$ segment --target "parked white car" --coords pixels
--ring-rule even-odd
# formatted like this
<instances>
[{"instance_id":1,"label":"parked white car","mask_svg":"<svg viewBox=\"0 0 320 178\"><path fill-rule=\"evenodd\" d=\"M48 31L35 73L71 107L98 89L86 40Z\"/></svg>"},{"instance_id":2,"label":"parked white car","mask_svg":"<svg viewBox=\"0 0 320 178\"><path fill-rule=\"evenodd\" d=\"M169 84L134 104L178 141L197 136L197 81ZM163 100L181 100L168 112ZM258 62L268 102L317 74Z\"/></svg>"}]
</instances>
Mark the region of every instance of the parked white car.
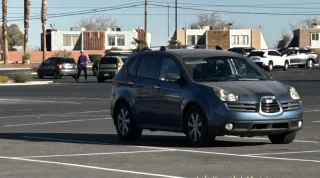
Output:
<instances>
[{"instance_id":1,"label":"parked white car","mask_svg":"<svg viewBox=\"0 0 320 178\"><path fill-rule=\"evenodd\" d=\"M267 49L265 50L255 50L251 51L248 57L248 58L254 62L259 66L269 71L271 71L275 68L281 67L284 71L288 70L290 64L290 60L286 57L282 56L281 55L277 50Z\"/></svg>"}]
</instances>

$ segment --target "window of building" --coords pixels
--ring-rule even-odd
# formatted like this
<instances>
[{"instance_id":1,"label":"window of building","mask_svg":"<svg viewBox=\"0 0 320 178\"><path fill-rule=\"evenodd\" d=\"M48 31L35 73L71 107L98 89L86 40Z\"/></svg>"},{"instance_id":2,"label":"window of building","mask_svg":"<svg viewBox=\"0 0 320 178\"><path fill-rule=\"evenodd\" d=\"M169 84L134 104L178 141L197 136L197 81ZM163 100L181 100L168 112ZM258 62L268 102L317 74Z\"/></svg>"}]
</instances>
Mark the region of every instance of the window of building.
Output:
<instances>
[{"instance_id":1,"label":"window of building","mask_svg":"<svg viewBox=\"0 0 320 178\"><path fill-rule=\"evenodd\" d=\"M244 45L248 45L249 43L249 36L247 35L242 35L241 38L241 44Z\"/></svg>"},{"instance_id":2,"label":"window of building","mask_svg":"<svg viewBox=\"0 0 320 178\"><path fill-rule=\"evenodd\" d=\"M75 45L79 46L81 45L80 40L80 35L74 35L68 34L64 34L63 37L63 46L77 46Z\"/></svg>"},{"instance_id":3,"label":"window of building","mask_svg":"<svg viewBox=\"0 0 320 178\"><path fill-rule=\"evenodd\" d=\"M108 46L115 46L115 36L108 36Z\"/></svg>"},{"instance_id":4,"label":"window of building","mask_svg":"<svg viewBox=\"0 0 320 178\"><path fill-rule=\"evenodd\" d=\"M125 37L123 36L119 36L115 37L117 38L117 46L125 46Z\"/></svg>"},{"instance_id":5,"label":"window of building","mask_svg":"<svg viewBox=\"0 0 320 178\"><path fill-rule=\"evenodd\" d=\"M231 44L234 45L239 45L239 35L232 35L231 40Z\"/></svg>"},{"instance_id":6,"label":"window of building","mask_svg":"<svg viewBox=\"0 0 320 178\"><path fill-rule=\"evenodd\" d=\"M313 41L319 41L319 33L311 33L312 42Z\"/></svg>"},{"instance_id":7,"label":"window of building","mask_svg":"<svg viewBox=\"0 0 320 178\"><path fill-rule=\"evenodd\" d=\"M194 35L187 35L187 45L195 45L196 43L196 36Z\"/></svg>"}]
</instances>

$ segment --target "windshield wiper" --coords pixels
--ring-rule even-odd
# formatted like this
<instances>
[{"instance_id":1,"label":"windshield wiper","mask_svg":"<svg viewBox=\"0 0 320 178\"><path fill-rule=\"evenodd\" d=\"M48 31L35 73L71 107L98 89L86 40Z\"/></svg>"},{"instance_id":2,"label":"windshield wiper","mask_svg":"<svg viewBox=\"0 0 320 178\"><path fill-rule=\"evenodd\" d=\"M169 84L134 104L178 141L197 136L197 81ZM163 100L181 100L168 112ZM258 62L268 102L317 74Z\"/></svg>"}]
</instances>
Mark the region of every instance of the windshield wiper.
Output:
<instances>
[{"instance_id":1,"label":"windshield wiper","mask_svg":"<svg viewBox=\"0 0 320 178\"><path fill-rule=\"evenodd\" d=\"M254 81L263 80L267 80L264 78L247 78L237 74L233 74L228 77L230 78L227 78L227 80L232 81Z\"/></svg>"}]
</instances>

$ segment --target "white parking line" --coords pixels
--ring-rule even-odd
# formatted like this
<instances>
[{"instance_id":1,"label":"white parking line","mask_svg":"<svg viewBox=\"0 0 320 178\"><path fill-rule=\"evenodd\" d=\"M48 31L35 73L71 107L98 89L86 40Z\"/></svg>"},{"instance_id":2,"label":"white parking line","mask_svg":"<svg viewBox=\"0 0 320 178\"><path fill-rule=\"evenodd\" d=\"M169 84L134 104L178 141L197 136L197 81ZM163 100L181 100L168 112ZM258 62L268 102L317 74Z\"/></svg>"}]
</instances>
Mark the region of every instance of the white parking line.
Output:
<instances>
[{"instance_id":1,"label":"white parking line","mask_svg":"<svg viewBox=\"0 0 320 178\"><path fill-rule=\"evenodd\" d=\"M115 172L132 174L139 175L143 175L156 177L173 178L186 178L184 177L173 176L161 174L156 174L144 172L131 171L127 170L116 169L100 167L83 165L77 164L65 163L61 162L47 161L38 160L30 159L18 158L6 157L0 156L0 159L4 159L15 160L31 162L42 163L59 165L64 166L70 166L74 167L83 168L93 169L106 171Z\"/></svg>"},{"instance_id":2,"label":"white parking line","mask_svg":"<svg viewBox=\"0 0 320 178\"><path fill-rule=\"evenodd\" d=\"M24 111L31 111L34 109L21 109L17 110L4 110L0 111L1 112L11 112Z\"/></svg>"},{"instance_id":3,"label":"white parking line","mask_svg":"<svg viewBox=\"0 0 320 178\"><path fill-rule=\"evenodd\" d=\"M69 114L79 114L94 113L105 112L109 112L109 110L102 110L98 111L90 111L76 112L64 113L56 114L58 113L52 114L40 114L26 115L10 116L6 116L0 117L0 119L3 118L13 118L26 117L41 116L67 116Z\"/></svg>"},{"instance_id":4,"label":"white parking line","mask_svg":"<svg viewBox=\"0 0 320 178\"><path fill-rule=\"evenodd\" d=\"M320 152L320 150L313 150L309 151L304 151L290 152L284 152L270 153L266 153L254 154L250 154L248 155L253 156L268 155L274 155L289 154L293 154L308 153L313 153Z\"/></svg>"},{"instance_id":5,"label":"white parking line","mask_svg":"<svg viewBox=\"0 0 320 178\"><path fill-rule=\"evenodd\" d=\"M231 156L241 157L252 158L268 159L279 160L290 161L309 162L320 163L320 160L316 160L300 159L285 158L273 157L258 156L246 154L236 154L230 153L214 152L200 151L196 150L180 149L174 149L174 151L185 152L195 153L206 154L216 155ZM63 141L66 142L66 141L73 142L84 143L88 143L93 144L91 143L98 144L105 144L110 145L110 144L99 142L90 142L73 140L55 139L51 138L33 137L25 136L21 136L24 138L42 139L43 140ZM126 145L128 146L146 148L160 149L167 150L172 150L172 148L160 147L150 147L140 146Z\"/></svg>"},{"instance_id":6,"label":"white parking line","mask_svg":"<svg viewBox=\"0 0 320 178\"><path fill-rule=\"evenodd\" d=\"M78 122L92 121L99 120L107 120L112 118L97 118L95 119L90 119L70 120L61 121L47 122L34 123L24 124L9 125L5 125L2 127L14 127L27 126L40 125L55 124L65 123Z\"/></svg>"},{"instance_id":7,"label":"white parking line","mask_svg":"<svg viewBox=\"0 0 320 178\"><path fill-rule=\"evenodd\" d=\"M81 104L83 103L71 102L67 102L53 101L37 100L31 100L15 99L0 99L0 101L14 101L23 102L27 102L42 103L50 103L65 104Z\"/></svg>"},{"instance_id":8,"label":"white parking line","mask_svg":"<svg viewBox=\"0 0 320 178\"><path fill-rule=\"evenodd\" d=\"M57 155L51 155L35 156L18 157L15 158L42 158L59 157L69 157L82 156L86 156L103 155L114 155L125 154L129 154L146 153L151 153L162 152L171 151L175 151L175 149L169 149L167 150L153 150L137 151L121 152L114 152L98 153L91 153L77 154L73 154Z\"/></svg>"},{"instance_id":9,"label":"white parking line","mask_svg":"<svg viewBox=\"0 0 320 178\"><path fill-rule=\"evenodd\" d=\"M306 110L308 111L302 111L306 113L313 112L320 112L320 110Z\"/></svg>"},{"instance_id":10,"label":"white parking line","mask_svg":"<svg viewBox=\"0 0 320 178\"><path fill-rule=\"evenodd\" d=\"M231 136L223 136L225 137L236 138L241 139L245 139L260 140L270 140L267 138L262 138L256 137L248 138L250 137L245 137ZM294 140L293 142L308 143L314 143L319 144L320 142L318 141L310 141L298 140Z\"/></svg>"},{"instance_id":11,"label":"white parking line","mask_svg":"<svg viewBox=\"0 0 320 178\"><path fill-rule=\"evenodd\" d=\"M319 123L320 123L320 121L314 121L312 122Z\"/></svg>"}]
</instances>

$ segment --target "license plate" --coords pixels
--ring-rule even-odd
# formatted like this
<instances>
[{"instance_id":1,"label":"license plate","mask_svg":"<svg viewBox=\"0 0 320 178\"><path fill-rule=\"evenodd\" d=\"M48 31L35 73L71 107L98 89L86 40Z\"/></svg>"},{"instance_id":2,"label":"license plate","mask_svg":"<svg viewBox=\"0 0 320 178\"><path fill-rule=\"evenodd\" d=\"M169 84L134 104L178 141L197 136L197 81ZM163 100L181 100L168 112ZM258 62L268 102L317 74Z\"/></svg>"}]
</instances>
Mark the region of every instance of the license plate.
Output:
<instances>
[{"instance_id":1,"label":"license plate","mask_svg":"<svg viewBox=\"0 0 320 178\"><path fill-rule=\"evenodd\" d=\"M65 66L65 68L70 69L68 68L72 68L72 66Z\"/></svg>"},{"instance_id":2,"label":"license plate","mask_svg":"<svg viewBox=\"0 0 320 178\"><path fill-rule=\"evenodd\" d=\"M104 74L104 76L109 76L109 74Z\"/></svg>"}]
</instances>

